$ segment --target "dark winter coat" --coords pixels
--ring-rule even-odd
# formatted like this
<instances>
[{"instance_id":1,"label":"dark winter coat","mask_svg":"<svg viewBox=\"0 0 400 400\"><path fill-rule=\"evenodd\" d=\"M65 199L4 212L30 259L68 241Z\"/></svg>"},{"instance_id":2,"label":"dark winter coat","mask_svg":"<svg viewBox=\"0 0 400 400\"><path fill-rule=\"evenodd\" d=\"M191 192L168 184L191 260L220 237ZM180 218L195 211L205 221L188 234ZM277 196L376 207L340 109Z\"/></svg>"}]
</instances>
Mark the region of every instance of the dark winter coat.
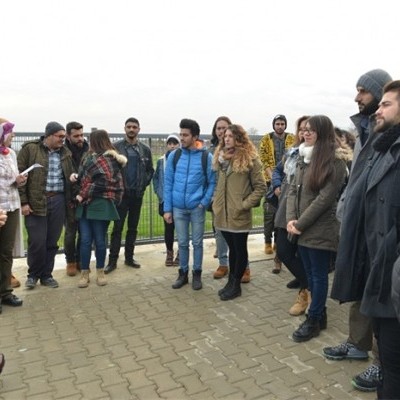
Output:
<instances>
[{"instance_id":1,"label":"dark winter coat","mask_svg":"<svg viewBox=\"0 0 400 400\"><path fill-rule=\"evenodd\" d=\"M150 148L146 145L140 142L137 142L140 159L140 163L137 169L136 197L143 197L145 192L146 188L150 183L154 173L154 169L152 159L152 154ZM128 158L128 154L127 147L130 146L129 142L125 139L113 143L116 150L121 154ZM127 165L122 169L122 173L124 182L124 186L127 190L126 177L126 171Z\"/></svg>"},{"instance_id":2,"label":"dark winter coat","mask_svg":"<svg viewBox=\"0 0 400 400\"><path fill-rule=\"evenodd\" d=\"M338 243L339 229L339 223L336 218L336 212L337 198L340 191L343 186L347 172L346 164L348 156L348 152L341 148L336 149L336 157L334 163L334 169L335 171L322 188L317 192L312 191L307 184L307 169L310 165L305 163L303 157L299 158L294 179L291 182L287 198L286 216L287 222L293 220L297 220L295 226L301 233L298 239L298 244L302 246L321 250L336 251Z\"/></svg>"},{"instance_id":3,"label":"dark winter coat","mask_svg":"<svg viewBox=\"0 0 400 400\"><path fill-rule=\"evenodd\" d=\"M347 190L346 204L344 212L334 280L331 294L332 298L345 302L362 300L360 311L370 317L394 318L395 313L391 298L391 283L393 266L400 253L400 124L380 135L375 141L373 146L375 151L370 156L367 162L362 164L356 163Z\"/></svg>"},{"instance_id":4,"label":"dark winter coat","mask_svg":"<svg viewBox=\"0 0 400 400\"><path fill-rule=\"evenodd\" d=\"M21 205L29 204L33 211L33 215L46 216L47 212L47 200L45 190L48 171L49 153L48 148L43 144L44 137L24 143L17 156L19 172L21 172L37 162L44 168L36 168L29 172L27 184L18 188L21 200ZM73 163L71 153L65 145L60 150L60 157L61 167L64 178L64 192L66 199L66 204L69 204L72 199L72 195L71 186L69 178L72 173L76 172Z\"/></svg>"}]
</instances>

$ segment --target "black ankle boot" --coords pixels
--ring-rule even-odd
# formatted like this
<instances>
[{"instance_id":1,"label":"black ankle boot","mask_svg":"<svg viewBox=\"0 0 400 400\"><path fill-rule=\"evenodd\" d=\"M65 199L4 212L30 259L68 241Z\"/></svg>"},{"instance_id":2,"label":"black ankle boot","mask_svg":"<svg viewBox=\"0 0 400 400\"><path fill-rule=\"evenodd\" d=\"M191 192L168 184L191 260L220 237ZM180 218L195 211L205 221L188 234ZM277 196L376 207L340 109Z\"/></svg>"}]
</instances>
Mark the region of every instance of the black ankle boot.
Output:
<instances>
[{"instance_id":1,"label":"black ankle boot","mask_svg":"<svg viewBox=\"0 0 400 400\"><path fill-rule=\"evenodd\" d=\"M236 278L232 276L232 281L230 286L220 295L220 299L224 301L226 300L230 300L235 298L241 296L241 279Z\"/></svg>"},{"instance_id":2,"label":"black ankle boot","mask_svg":"<svg viewBox=\"0 0 400 400\"><path fill-rule=\"evenodd\" d=\"M231 274L228 275L228 280L225 286L218 291L218 295L221 296L224 292L228 290L232 284L232 278L233 278Z\"/></svg>"},{"instance_id":3,"label":"black ankle boot","mask_svg":"<svg viewBox=\"0 0 400 400\"><path fill-rule=\"evenodd\" d=\"M324 330L327 329L327 314L326 307L324 307L323 314L322 312L321 318L319 322L320 326L320 330Z\"/></svg>"},{"instance_id":4,"label":"black ankle boot","mask_svg":"<svg viewBox=\"0 0 400 400\"><path fill-rule=\"evenodd\" d=\"M293 334L292 337L295 342L304 342L309 340L320 335L320 321L309 316L306 319Z\"/></svg>"},{"instance_id":5,"label":"black ankle boot","mask_svg":"<svg viewBox=\"0 0 400 400\"><path fill-rule=\"evenodd\" d=\"M177 279L173 285L172 286L173 289L178 289L185 285L186 284L188 284L188 271L184 271L181 269L178 270L179 274Z\"/></svg>"},{"instance_id":6,"label":"black ankle boot","mask_svg":"<svg viewBox=\"0 0 400 400\"><path fill-rule=\"evenodd\" d=\"M201 278L202 271L193 271L192 285L192 289L194 290L198 290L202 289L202 285Z\"/></svg>"}]
</instances>

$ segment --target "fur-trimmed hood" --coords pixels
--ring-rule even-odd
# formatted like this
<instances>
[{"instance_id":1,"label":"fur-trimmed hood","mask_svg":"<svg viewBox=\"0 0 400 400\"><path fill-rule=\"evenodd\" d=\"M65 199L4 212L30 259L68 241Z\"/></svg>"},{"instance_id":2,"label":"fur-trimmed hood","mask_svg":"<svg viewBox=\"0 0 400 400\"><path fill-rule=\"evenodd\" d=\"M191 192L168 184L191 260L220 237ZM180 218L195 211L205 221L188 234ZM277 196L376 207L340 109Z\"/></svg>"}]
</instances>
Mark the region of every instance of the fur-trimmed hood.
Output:
<instances>
[{"instance_id":1,"label":"fur-trimmed hood","mask_svg":"<svg viewBox=\"0 0 400 400\"><path fill-rule=\"evenodd\" d=\"M115 150L108 150L102 155L106 156L110 156L116 159L116 160L123 168L127 163L127 158L123 155L119 153Z\"/></svg>"},{"instance_id":2,"label":"fur-trimmed hood","mask_svg":"<svg viewBox=\"0 0 400 400\"><path fill-rule=\"evenodd\" d=\"M341 144L340 146L336 148L335 153L335 157L338 159L340 159L346 162L346 164L351 162L353 158L353 151L349 146L345 144Z\"/></svg>"}]
</instances>

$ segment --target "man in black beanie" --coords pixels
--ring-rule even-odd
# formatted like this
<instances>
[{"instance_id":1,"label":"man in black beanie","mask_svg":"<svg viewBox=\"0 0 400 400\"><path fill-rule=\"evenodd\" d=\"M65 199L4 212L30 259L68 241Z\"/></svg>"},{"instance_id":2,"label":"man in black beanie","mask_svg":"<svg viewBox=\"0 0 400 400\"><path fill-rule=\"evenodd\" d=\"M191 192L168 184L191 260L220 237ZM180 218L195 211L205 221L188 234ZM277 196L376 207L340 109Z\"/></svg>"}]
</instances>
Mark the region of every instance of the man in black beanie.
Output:
<instances>
[{"instance_id":1,"label":"man in black beanie","mask_svg":"<svg viewBox=\"0 0 400 400\"><path fill-rule=\"evenodd\" d=\"M18 167L21 172L37 163L41 166L33 169L29 172L26 185L20 187L21 211L25 218L25 224L28 235L28 249L27 253L28 277L24 286L28 289L35 289L36 283L40 280L41 285L53 288L59 287L52 275L55 257L58 249L58 242L64 223L67 204L71 201L71 194L70 175L75 172L70 151L63 145L66 135L64 127L57 122L53 121L46 124L44 136L36 140L25 142L18 154Z\"/></svg>"},{"instance_id":2,"label":"man in black beanie","mask_svg":"<svg viewBox=\"0 0 400 400\"><path fill-rule=\"evenodd\" d=\"M372 350L373 356L373 363L365 370L353 378L352 383L355 388L364 391L375 391L379 383L381 371L377 346L372 333L372 320L360 313L360 308L362 293L357 293L352 286L354 282L353 274L355 270L364 266L366 261L364 257L356 257L351 261L343 250L344 245L353 245L356 235L348 226L356 227L355 219L350 224L344 219L355 218L360 210L359 202L354 202L348 194L352 192L362 172L368 164L373 150L373 144L378 136L374 131L375 125L375 113L378 109L382 96L384 86L393 79L386 71L379 69L374 69L362 75L356 83L357 94L355 98L360 112L350 117L357 130L358 134L355 146L351 173L347 187L338 205L338 218L343 217L340 241L335 268L335 274L332 289L331 297L342 302L352 301L349 314L349 337L345 342L333 347L325 347L322 352L326 358L336 360L348 359L363 360L368 359L368 351Z\"/></svg>"}]
</instances>

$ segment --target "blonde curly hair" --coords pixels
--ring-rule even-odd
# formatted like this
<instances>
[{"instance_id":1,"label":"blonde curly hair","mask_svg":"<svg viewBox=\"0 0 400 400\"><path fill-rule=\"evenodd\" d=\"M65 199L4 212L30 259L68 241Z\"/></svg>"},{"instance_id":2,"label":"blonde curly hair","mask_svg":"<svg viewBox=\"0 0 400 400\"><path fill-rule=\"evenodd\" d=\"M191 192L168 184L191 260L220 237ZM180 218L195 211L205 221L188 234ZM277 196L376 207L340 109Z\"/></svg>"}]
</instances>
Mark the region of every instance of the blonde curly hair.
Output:
<instances>
[{"instance_id":1,"label":"blonde curly hair","mask_svg":"<svg viewBox=\"0 0 400 400\"><path fill-rule=\"evenodd\" d=\"M243 172L247 172L252 169L254 160L258 157L257 151L244 128L240 125L236 124L230 124L225 132L229 130L233 134L235 141L235 146L234 153L230 155L224 152L225 145L225 141L224 137L216 149L213 159L213 169L218 171L219 165L219 161L221 157L226 160L231 159L231 165L233 172L239 173Z\"/></svg>"}]
</instances>

